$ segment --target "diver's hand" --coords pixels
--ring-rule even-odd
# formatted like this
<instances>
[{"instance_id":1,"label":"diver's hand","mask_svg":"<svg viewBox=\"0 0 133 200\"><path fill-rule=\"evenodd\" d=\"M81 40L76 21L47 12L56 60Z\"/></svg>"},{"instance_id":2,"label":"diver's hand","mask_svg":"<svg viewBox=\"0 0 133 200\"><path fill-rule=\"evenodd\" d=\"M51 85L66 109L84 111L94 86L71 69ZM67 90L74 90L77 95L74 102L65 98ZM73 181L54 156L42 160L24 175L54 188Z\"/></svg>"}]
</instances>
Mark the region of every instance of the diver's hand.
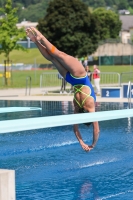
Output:
<instances>
[{"instance_id":1,"label":"diver's hand","mask_svg":"<svg viewBox=\"0 0 133 200\"><path fill-rule=\"evenodd\" d=\"M93 145L89 145L90 150L91 150L95 147Z\"/></svg>"},{"instance_id":2,"label":"diver's hand","mask_svg":"<svg viewBox=\"0 0 133 200\"><path fill-rule=\"evenodd\" d=\"M40 32L34 27L30 27L31 31L33 32L36 37L37 41L42 41L40 40L44 37L43 36L41 33L42 32Z\"/></svg>"},{"instance_id":3,"label":"diver's hand","mask_svg":"<svg viewBox=\"0 0 133 200\"><path fill-rule=\"evenodd\" d=\"M93 149L91 146L89 146L82 141L80 144L83 150L87 151L87 152Z\"/></svg>"}]
</instances>

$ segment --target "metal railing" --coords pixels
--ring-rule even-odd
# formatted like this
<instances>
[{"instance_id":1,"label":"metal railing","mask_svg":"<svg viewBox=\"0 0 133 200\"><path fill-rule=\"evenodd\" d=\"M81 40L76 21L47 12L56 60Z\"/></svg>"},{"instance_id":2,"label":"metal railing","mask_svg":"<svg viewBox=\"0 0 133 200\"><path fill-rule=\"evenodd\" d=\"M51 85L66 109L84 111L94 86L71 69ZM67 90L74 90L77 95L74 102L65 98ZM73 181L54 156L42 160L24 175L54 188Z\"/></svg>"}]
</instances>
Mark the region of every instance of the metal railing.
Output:
<instances>
[{"instance_id":1,"label":"metal railing","mask_svg":"<svg viewBox=\"0 0 133 200\"><path fill-rule=\"evenodd\" d=\"M133 82L133 72L124 72L120 74L120 85L122 85L122 83L128 83L130 79L131 82Z\"/></svg>"},{"instance_id":2,"label":"metal railing","mask_svg":"<svg viewBox=\"0 0 133 200\"><path fill-rule=\"evenodd\" d=\"M62 79L59 79L58 76L58 72L52 72L54 73L49 72L45 72L40 75L40 88L42 89L47 87L51 87L60 89L62 83ZM115 72L101 72L100 75L100 86L104 86L104 87L112 85L110 86L120 86L120 74ZM67 88L71 90L71 84L67 83L66 89ZM92 85L93 83L93 78L92 80Z\"/></svg>"},{"instance_id":3,"label":"metal railing","mask_svg":"<svg viewBox=\"0 0 133 200\"><path fill-rule=\"evenodd\" d=\"M102 72L98 75L100 75L100 86L104 86L104 87L112 85L110 86L120 86L120 74L116 72ZM93 78L92 80L92 85L93 83ZM93 76L93 73L92 74Z\"/></svg>"},{"instance_id":4,"label":"metal railing","mask_svg":"<svg viewBox=\"0 0 133 200\"><path fill-rule=\"evenodd\" d=\"M128 102L128 108L131 108L131 81L129 81L128 86L127 94Z\"/></svg>"},{"instance_id":5,"label":"metal railing","mask_svg":"<svg viewBox=\"0 0 133 200\"><path fill-rule=\"evenodd\" d=\"M45 92L47 92L47 90L50 86L51 90L53 87L53 90L61 90L62 84L62 78L59 78L58 76L58 72L52 72L54 73L48 72L44 72L46 73L42 73L40 76L40 87L41 89L45 89ZM71 90L71 84L67 83L66 85L66 89L69 90Z\"/></svg>"},{"instance_id":6,"label":"metal railing","mask_svg":"<svg viewBox=\"0 0 133 200\"><path fill-rule=\"evenodd\" d=\"M32 77L28 76L26 78L26 88L25 95L29 94L30 96L31 88L31 78ZM28 94L28 90L29 88L29 92Z\"/></svg>"}]
</instances>

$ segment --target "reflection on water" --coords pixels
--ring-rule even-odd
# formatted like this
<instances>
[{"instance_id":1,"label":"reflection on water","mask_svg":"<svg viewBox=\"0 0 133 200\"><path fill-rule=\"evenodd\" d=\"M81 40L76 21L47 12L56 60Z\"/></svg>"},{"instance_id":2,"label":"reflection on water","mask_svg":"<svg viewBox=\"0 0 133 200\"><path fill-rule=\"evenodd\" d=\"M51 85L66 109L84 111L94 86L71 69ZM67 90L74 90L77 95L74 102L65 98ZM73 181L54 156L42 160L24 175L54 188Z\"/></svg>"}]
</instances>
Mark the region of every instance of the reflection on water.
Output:
<instances>
[{"instance_id":1,"label":"reflection on water","mask_svg":"<svg viewBox=\"0 0 133 200\"><path fill-rule=\"evenodd\" d=\"M127 131L129 134L131 131L132 123L131 125L132 121L131 123L131 118L129 118L131 117L127 118L128 122L128 126Z\"/></svg>"},{"instance_id":2,"label":"reflection on water","mask_svg":"<svg viewBox=\"0 0 133 200\"><path fill-rule=\"evenodd\" d=\"M79 190L77 186L77 193L76 191L77 196L78 197L73 199L80 200L85 200L89 199L87 200L91 199L96 200L100 197L99 196L95 186L93 184L90 180L86 179L82 181L80 186L80 183L79 186Z\"/></svg>"}]
</instances>

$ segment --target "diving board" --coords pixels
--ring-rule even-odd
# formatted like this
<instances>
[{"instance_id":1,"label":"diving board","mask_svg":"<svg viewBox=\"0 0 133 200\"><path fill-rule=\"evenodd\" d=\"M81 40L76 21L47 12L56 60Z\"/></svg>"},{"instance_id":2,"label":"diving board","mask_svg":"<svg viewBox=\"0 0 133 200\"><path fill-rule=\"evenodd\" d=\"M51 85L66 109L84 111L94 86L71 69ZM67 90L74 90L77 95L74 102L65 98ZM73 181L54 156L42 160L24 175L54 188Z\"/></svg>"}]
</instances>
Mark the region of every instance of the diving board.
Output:
<instances>
[{"instance_id":1,"label":"diving board","mask_svg":"<svg viewBox=\"0 0 133 200\"><path fill-rule=\"evenodd\" d=\"M39 107L1 107L0 109L0 113L6 113L11 112L15 112L28 111L37 110L41 110L41 108Z\"/></svg>"},{"instance_id":2,"label":"diving board","mask_svg":"<svg viewBox=\"0 0 133 200\"><path fill-rule=\"evenodd\" d=\"M5 133L12 132L29 130L46 128L53 127L55 127L67 125L78 124L89 122L100 121L111 120L116 119L133 117L133 109L124 109L122 110L104 111L92 113L73 114L65 115L53 116L43 117L29 118L12 120L0 121L0 133Z\"/></svg>"}]
</instances>

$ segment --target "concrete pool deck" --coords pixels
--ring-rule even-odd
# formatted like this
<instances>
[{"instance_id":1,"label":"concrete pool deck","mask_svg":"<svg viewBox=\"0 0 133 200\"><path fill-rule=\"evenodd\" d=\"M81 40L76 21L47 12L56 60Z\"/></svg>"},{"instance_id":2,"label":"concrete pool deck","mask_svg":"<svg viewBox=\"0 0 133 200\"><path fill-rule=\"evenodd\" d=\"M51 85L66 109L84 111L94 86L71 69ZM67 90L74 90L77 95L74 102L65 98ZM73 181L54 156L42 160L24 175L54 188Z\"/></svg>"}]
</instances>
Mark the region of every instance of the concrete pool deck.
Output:
<instances>
[{"instance_id":1,"label":"concrete pool deck","mask_svg":"<svg viewBox=\"0 0 133 200\"><path fill-rule=\"evenodd\" d=\"M73 101L73 94L62 94L55 92L55 93L52 91L59 89L54 87L55 88L50 87L52 88L45 88L45 90L40 88L32 88L29 96L28 90L26 96L26 90L25 88L19 89L1 89L0 92L0 100L16 100L39 101ZM102 98L101 96L97 96L97 102L128 102L128 99L126 98ZM47 94L45 94L45 91L49 91L49 93Z\"/></svg>"}]
</instances>

